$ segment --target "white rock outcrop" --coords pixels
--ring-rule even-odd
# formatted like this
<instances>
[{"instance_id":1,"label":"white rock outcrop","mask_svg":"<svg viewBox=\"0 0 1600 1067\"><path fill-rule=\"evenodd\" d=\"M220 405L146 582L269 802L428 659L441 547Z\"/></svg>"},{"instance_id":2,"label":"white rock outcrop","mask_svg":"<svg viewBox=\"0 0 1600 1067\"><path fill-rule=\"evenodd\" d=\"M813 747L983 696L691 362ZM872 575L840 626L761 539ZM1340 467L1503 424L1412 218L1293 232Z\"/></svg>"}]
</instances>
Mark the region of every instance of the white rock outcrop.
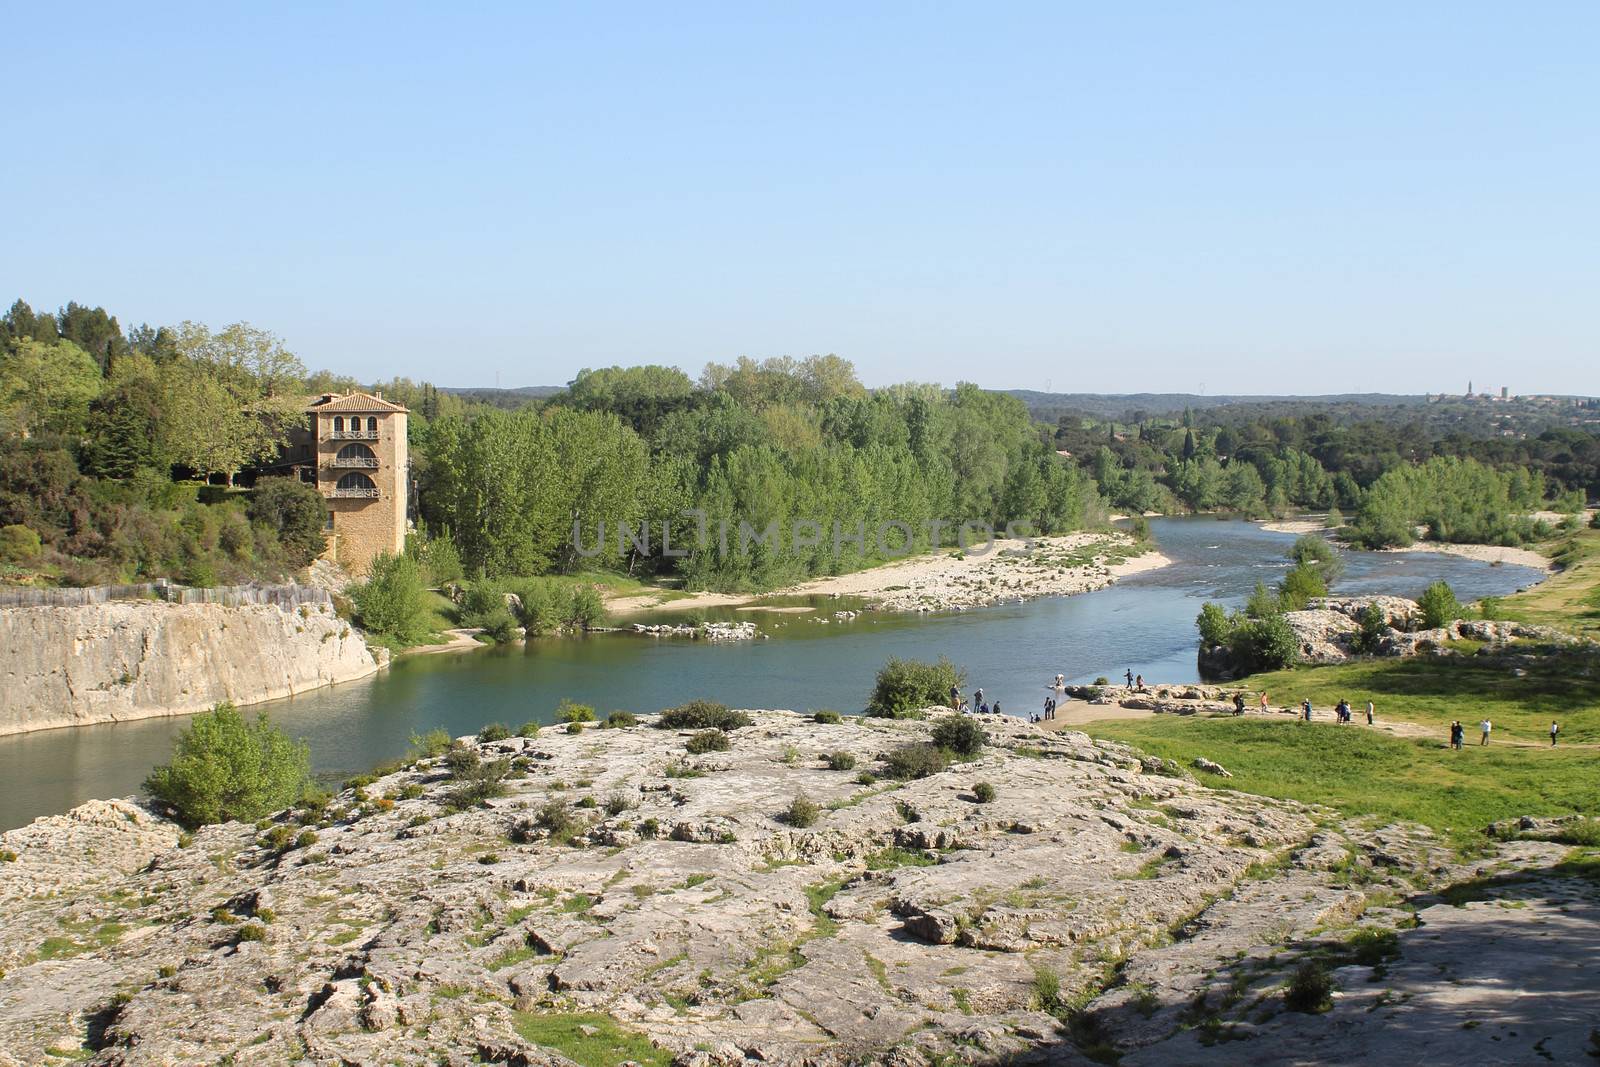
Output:
<instances>
[{"instance_id":1,"label":"white rock outcrop","mask_svg":"<svg viewBox=\"0 0 1600 1067\"><path fill-rule=\"evenodd\" d=\"M0 609L0 735L45 729L197 712L223 701L245 704L292 695L370 675L388 663L387 651L369 649L361 633L326 605L287 609L271 605L232 606L151 602L115 602L83 607L29 607Z\"/></svg>"}]
</instances>

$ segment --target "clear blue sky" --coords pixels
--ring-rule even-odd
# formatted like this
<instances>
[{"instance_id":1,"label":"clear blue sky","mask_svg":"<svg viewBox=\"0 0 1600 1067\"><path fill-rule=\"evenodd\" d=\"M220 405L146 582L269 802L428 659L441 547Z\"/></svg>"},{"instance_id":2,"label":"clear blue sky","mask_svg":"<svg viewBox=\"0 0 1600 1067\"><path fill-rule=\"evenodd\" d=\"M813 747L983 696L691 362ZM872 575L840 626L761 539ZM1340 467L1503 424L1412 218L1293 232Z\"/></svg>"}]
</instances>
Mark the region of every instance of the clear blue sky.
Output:
<instances>
[{"instance_id":1,"label":"clear blue sky","mask_svg":"<svg viewBox=\"0 0 1600 1067\"><path fill-rule=\"evenodd\" d=\"M0 187L9 221L0 240L0 295L52 308L71 299L104 305L125 323L247 320L280 333L308 363L370 379L399 373L453 385L563 383L581 366L666 361L696 372L708 360L833 352L853 360L869 385L908 379L1076 391L1335 392L1483 389L1600 393L1600 3L1450 4L907 4L123 5L9 5L0 77L9 123Z\"/></svg>"}]
</instances>

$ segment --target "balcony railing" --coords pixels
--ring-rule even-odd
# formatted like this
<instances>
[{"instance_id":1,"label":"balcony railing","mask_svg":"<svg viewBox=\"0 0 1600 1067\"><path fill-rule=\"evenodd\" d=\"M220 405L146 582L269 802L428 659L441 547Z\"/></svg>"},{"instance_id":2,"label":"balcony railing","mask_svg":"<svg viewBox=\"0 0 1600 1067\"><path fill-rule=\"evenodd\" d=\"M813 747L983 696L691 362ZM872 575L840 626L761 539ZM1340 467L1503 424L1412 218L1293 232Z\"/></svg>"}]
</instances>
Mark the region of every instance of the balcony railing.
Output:
<instances>
[{"instance_id":1,"label":"balcony railing","mask_svg":"<svg viewBox=\"0 0 1600 1067\"><path fill-rule=\"evenodd\" d=\"M376 430L353 429L355 430L334 430L329 432L329 438L335 440L377 440L380 433Z\"/></svg>"},{"instance_id":2,"label":"balcony railing","mask_svg":"<svg viewBox=\"0 0 1600 1067\"><path fill-rule=\"evenodd\" d=\"M375 469L381 464L377 457L335 457L328 461L328 466L334 468L368 468Z\"/></svg>"},{"instance_id":3,"label":"balcony railing","mask_svg":"<svg viewBox=\"0 0 1600 1067\"><path fill-rule=\"evenodd\" d=\"M376 488L336 488L329 493L332 498L345 499L375 499L379 497L380 491Z\"/></svg>"}]
</instances>

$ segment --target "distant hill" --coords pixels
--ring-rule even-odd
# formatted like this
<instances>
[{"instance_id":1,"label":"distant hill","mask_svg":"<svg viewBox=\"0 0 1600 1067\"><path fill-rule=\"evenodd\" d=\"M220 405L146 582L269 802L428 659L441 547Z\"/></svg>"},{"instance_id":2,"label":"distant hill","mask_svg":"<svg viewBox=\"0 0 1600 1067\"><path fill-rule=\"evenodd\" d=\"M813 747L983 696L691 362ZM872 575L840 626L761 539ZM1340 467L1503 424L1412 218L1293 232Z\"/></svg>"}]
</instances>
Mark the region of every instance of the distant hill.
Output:
<instances>
[{"instance_id":1,"label":"distant hill","mask_svg":"<svg viewBox=\"0 0 1600 1067\"><path fill-rule=\"evenodd\" d=\"M1368 407L1394 408L1426 405L1428 399L1422 395L1369 393L1304 396L1292 395L1207 395L1180 393L1089 394L1085 393L1049 393L1032 390L1013 389L1001 391L1021 399L1036 418L1051 422L1066 412L1085 413L1102 417L1121 417L1131 412L1143 412L1149 416L1171 415L1189 409L1197 410L1244 406L1294 407L1304 405L1325 409L1350 409Z\"/></svg>"},{"instance_id":2,"label":"distant hill","mask_svg":"<svg viewBox=\"0 0 1600 1067\"><path fill-rule=\"evenodd\" d=\"M565 386L530 386L511 388L479 387L441 387L439 391L458 396L466 400L502 408L517 408L531 401L546 398L564 390Z\"/></svg>"}]
</instances>

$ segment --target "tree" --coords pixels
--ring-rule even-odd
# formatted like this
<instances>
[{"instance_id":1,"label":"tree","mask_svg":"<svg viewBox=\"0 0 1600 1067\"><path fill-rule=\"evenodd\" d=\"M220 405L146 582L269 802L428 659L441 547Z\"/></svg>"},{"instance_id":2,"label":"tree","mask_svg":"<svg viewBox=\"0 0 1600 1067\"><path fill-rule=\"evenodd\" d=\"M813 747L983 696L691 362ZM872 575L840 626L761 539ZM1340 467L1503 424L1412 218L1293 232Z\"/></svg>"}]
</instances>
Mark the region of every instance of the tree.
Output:
<instances>
[{"instance_id":1,"label":"tree","mask_svg":"<svg viewBox=\"0 0 1600 1067\"><path fill-rule=\"evenodd\" d=\"M167 450L166 397L158 368L145 355L134 353L118 359L112 381L89 406L88 435L80 450L80 461L86 473L108 478L127 478L143 467L167 475L174 461Z\"/></svg>"},{"instance_id":2,"label":"tree","mask_svg":"<svg viewBox=\"0 0 1600 1067\"><path fill-rule=\"evenodd\" d=\"M1425 628L1434 629L1442 627L1462 617L1463 609L1450 586L1445 581L1435 581L1426 588L1418 601Z\"/></svg>"},{"instance_id":3,"label":"tree","mask_svg":"<svg viewBox=\"0 0 1600 1067\"><path fill-rule=\"evenodd\" d=\"M409 556L381 554L371 561L367 580L351 588L350 595L359 621L368 632L383 641L403 646L421 642L429 636L429 614L426 588L419 564Z\"/></svg>"},{"instance_id":4,"label":"tree","mask_svg":"<svg viewBox=\"0 0 1600 1067\"><path fill-rule=\"evenodd\" d=\"M298 568L307 565L324 551L326 544L325 529L328 512L326 502L314 486L290 477L261 478L256 484L246 509L249 519L275 530L290 566Z\"/></svg>"},{"instance_id":5,"label":"tree","mask_svg":"<svg viewBox=\"0 0 1600 1067\"><path fill-rule=\"evenodd\" d=\"M0 353L0 430L8 426L23 437L45 433L72 435L82 432L88 417L90 403L98 393L102 385L99 365L82 349L69 341L41 342L28 337L14 342L9 351Z\"/></svg>"},{"instance_id":6,"label":"tree","mask_svg":"<svg viewBox=\"0 0 1600 1067\"><path fill-rule=\"evenodd\" d=\"M174 809L180 821L190 827L233 820L253 820L293 804L302 796L309 781L309 750L303 742L295 742L260 715L252 724L229 702L196 716L177 739L171 762L153 769L143 786L156 799Z\"/></svg>"}]
</instances>

